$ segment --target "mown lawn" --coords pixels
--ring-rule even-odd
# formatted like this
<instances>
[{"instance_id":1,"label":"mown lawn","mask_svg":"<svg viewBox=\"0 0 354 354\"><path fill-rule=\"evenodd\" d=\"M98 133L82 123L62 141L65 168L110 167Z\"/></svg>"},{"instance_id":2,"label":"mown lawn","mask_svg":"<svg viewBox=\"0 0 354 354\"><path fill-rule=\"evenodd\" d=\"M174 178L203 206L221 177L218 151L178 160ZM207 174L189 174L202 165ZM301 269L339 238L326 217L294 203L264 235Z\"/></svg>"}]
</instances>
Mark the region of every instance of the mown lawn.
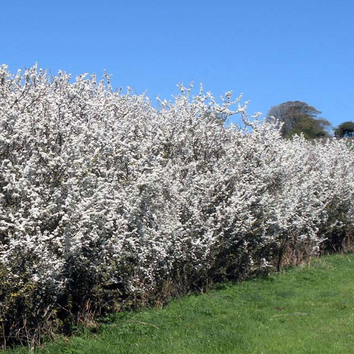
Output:
<instances>
[{"instance_id":1,"label":"mown lawn","mask_svg":"<svg viewBox=\"0 0 354 354\"><path fill-rule=\"evenodd\" d=\"M186 297L172 302L166 308L119 314L114 324L101 326L97 334L86 333L69 339L59 339L54 343L48 344L36 353L90 353L94 354L117 353L169 353L183 354L188 353L283 353L317 353L321 354L354 353L354 254L345 254L326 257L313 261L311 265L289 270L281 274L272 275L266 279L257 279L239 284L226 284L205 294ZM7 353L28 353L28 349L20 348Z\"/></svg>"}]
</instances>

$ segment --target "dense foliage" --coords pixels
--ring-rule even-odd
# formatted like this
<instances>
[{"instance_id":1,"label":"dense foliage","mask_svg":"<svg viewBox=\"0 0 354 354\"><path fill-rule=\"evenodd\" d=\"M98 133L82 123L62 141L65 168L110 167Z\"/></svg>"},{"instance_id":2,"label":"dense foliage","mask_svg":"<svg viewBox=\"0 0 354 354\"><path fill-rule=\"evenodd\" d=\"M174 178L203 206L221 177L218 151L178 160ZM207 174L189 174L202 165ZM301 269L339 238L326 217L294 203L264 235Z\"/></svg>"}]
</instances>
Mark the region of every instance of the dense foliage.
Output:
<instances>
[{"instance_id":1,"label":"dense foliage","mask_svg":"<svg viewBox=\"0 0 354 354\"><path fill-rule=\"evenodd\" d=\"M354 122L352 121L342 122L335 130L334 133L336 137L341 138L353 138L354 136Z\"/></svg>"},{"instance_id":2,"label":"dense foliage","mask_svg":"<svg viewBox=\"0 0 354 354\"><path fill-rule=\"evenodd\" d=\"M271 121L274 117L281 124L280 129L281 133L284 138L290 138L296 134L298 135L303 134L306 139L311 139L329 137L329 133L325 130L330 127L330 123L325 119L317 117L321 112L304 102L298 101L289 101L272 107L267 114L267 119Z\"/></svg>"},{"instance_id":3,"label":"dense foliage","mask_svg":"<svg viewBox=\"0 0 354 354\"><path fill-rule=\"evenodd\" d=\"M0 305L1 334L9 340L40 337L41 331L66 330L74 323L108 311L117 310L131 302L144 304L164 301L168 296L202 287L213 281L240 277L281 265L284 255L290 255L294 260L314 254L325 248L341 248L344 240L352 235L353 217L354 154L344 141L334 139L321 142L309 142L300 136L285 141L274 123L249 122L242 105L234 112L230 111L231 96L228 92L220 106L210 93L190 97L190 90L181 86L181 93L174 102L160 101L160 108L155 110L146 97L113 92L107 75L100 81L82 74L72 83L70 76L63 72L52 78L36 67L13 75L2 65L0 72ZM241 113L247 126L243 129L233 127L225 128L220 122L220 117Z\"/></svg>"}]
</instances>

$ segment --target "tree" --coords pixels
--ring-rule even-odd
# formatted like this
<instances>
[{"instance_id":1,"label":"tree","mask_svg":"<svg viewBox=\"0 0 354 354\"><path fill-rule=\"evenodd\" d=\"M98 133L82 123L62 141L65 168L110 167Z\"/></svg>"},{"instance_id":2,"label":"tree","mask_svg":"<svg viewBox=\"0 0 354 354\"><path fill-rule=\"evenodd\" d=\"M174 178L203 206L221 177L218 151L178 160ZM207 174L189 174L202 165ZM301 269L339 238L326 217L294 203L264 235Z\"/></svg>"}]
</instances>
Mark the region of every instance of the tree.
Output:
<instances>
[{"instance_id":1,"label":"tree","mask_svg":"<svg viewBox=\"0 0 354 354\"><path fill-rule=\"evenodd\" d=\"M289 138L295 134L303 133L306 139L311 139L330 136L326 130L331 125L326 119L318 118L318 115L322 113L314 107L307 104L307 103L299 101L289 101L270 108L266 118L268 121L276 119L283 124L281 129L282 137Z\"/></svg>"},{"instance_id":2,"label":"tree","mask_svg":"<svg viewBox=\"0 0 354 354\"><path fill-rule=\"evenodd\" d=\"M337 138L353 138L354 136L354 122L350 121L346 121L348 122L344 122L341 124L336 128L334 133Z\"/></svg>"}]
</instances>

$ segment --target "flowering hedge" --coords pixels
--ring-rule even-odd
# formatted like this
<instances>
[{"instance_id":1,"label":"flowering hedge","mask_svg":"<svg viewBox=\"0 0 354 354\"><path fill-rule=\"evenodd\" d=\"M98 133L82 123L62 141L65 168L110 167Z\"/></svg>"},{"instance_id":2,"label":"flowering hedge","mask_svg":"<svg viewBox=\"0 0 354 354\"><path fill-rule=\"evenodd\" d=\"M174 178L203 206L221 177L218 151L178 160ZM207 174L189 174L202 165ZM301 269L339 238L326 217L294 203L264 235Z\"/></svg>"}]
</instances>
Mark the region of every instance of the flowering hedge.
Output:
<instances>
[{"instance_id":1,"label":"flowering hedge","mask_svg":"<svg viewBox=\"0 0 354 354\"><path fill-rule=\"evenodd\" d=\"M209 93L191 97L190 90L181 86L181 93L173 102L161 101L159 109L153 107L147 97L113 91L107 74L100 82L94 76L80 75L74 82L64 71L53 77L36 67L12 75L4 65L0 70L0 314L2 341L8 340L40 337L40 330L64 329L87 315L116 310L131 300L142 303L161 301L171 295L204 286L210 282L240 277L281 265L285 255L293 260L319 253L321 249L340 249L345 241L351 241L353 224L354 151L346 140L307 141L302 137L283 141L275 124L247 120L245 109L227 93L220 106ZM246 124L244 128L224 126L219 119L235 113L241 114ZM234 113L229 106L239 104Z\"/></svg>"}]
</instances>

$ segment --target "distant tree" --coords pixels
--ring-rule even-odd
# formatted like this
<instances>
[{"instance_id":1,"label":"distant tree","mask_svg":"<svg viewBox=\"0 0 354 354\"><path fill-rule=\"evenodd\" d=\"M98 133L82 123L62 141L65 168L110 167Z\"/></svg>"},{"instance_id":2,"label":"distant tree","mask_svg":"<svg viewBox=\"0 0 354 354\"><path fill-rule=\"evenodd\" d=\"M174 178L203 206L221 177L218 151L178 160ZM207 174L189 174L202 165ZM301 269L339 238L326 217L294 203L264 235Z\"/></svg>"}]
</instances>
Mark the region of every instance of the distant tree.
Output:
<instances>
[{"instance_id":1,"label":"distant tree","mask_svg":"<svg viewBox=\"0 0 354 354\"><path fill-rule=\"evenodd\" d=\"M337 127L334 132L335 136L338 138L353 138L354 136L354 122L352 121L346 121L348 122L344 122Z\"/></svg>"},{"instance_id":2,"label":"distant tree","mask_svg":"<svg viewBox=\"0 0 354 354\"><path fill-rule=\"evenodd\" d=\"M271 107L267 115L267 120L277 119L282 124L281 132L283 137L289 138L295 134L303 133L306 139L312 139L322 137L328 137L329 135L325 128L330 127L330 123L326 119L318 118L320 111L304 102L298 101L290 101Z\"/></svg>"}]
</instances>

